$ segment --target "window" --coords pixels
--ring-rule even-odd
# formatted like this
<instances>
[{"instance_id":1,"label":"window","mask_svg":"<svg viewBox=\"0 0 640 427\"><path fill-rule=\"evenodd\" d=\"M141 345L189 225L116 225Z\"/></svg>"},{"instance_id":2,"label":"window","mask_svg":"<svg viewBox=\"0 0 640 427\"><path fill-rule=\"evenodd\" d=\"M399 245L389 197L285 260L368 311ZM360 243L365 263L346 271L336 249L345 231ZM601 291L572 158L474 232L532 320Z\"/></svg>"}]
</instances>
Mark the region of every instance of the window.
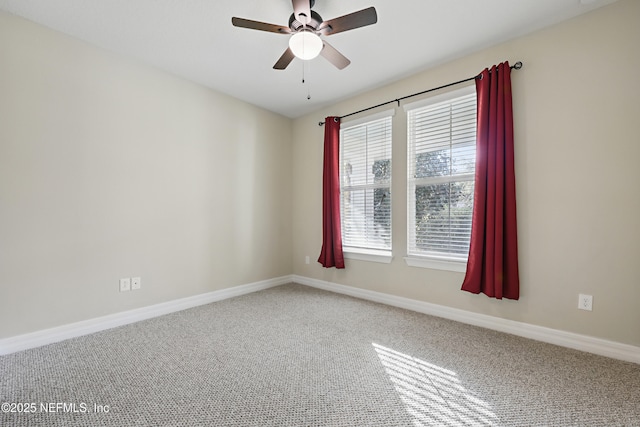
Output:
<instances>
[{"instance_id":1,"label":"window","mask_svg":"<svg viewBox=\"0 0 640 427\"><path fill-rule=\"evenodd\" d=\"M388 256L388 261L381 262L390 262L391 248L391 182L392 112L385 112L374 118L370 117L362 121L348 123L341 128L340 163L342 238L345 253L356 252L366 254Z\"/></svg>"},{"instance_id":2,"label":"window","mask_svg":"<svg viewBox=\"0 0 640 427\"><path fill-rule=\"evenodd\" d=\"M473 87L469 87L425 102L407 106L408 129L408 236L407 261L411 266L410 258L421 257L442 262L450 267L456 262L466 263L469 247L473 202L475 162L476 126L476 95ZM444 267L440 265L419 265L428 267L460 270L460 265L452 268Z\"/></svg>"}]
</instances>

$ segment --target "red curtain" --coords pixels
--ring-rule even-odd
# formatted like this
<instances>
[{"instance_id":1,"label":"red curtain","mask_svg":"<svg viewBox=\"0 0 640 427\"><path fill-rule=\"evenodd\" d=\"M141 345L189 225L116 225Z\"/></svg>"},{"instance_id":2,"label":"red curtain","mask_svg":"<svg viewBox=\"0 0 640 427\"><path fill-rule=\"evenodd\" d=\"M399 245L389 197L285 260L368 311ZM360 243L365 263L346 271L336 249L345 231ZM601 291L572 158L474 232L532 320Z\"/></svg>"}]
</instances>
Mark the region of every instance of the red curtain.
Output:
<instances>
[{"instance_id":1,"label":"red curtain","mask_svg":"<svg viewBox=\"0 0 640 427\"><path fill-rule=\"evenodd\" d=\"M481 292L490 297L499 299L506 298L518 300L519 296L519 281L517 245L513 123L510 69L509 63L506 62L483 71L476 81L478 119L477 120L476 165L474 199L470 247L466 275L462 286L462 290L477 294Z\"/></svg>"},{"instance_id":2,"label":"red curtain","mask_svg":"<svg viewBox=\"0 0 640 427\"><path fill-rule=\"evenodd\" d=\"M345 268L342 246L340 208L339 154L340 124L340 117L326 117L325 122L324 155L323 178L323 241L321 253L318 262L327 267Z\"/></svg>"}]
</instances>

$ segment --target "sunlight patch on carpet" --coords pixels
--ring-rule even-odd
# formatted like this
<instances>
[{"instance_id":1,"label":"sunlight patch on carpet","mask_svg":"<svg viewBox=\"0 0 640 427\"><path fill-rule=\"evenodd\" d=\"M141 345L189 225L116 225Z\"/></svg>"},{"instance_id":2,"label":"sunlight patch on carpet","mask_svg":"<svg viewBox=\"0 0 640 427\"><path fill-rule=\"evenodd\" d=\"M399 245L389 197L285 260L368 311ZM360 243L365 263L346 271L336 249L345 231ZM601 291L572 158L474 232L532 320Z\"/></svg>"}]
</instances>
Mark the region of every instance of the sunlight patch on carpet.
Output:
<instances>
[{"instance_id":1,"label":"sunlight patch on carpet","mask_svg":"<svg viewBox=\"0 0 640 427\"><path fill-rule=\"evenodd\" d=\"M414 426L435 425L449 426L470 425L495 425L498 420L490 405L477 397L465 388L455 372L440 367L425 361L380 345L372 342L372 344L384 368L405 406L407 411L413 418Z\"/></svg>"}]
</instances>

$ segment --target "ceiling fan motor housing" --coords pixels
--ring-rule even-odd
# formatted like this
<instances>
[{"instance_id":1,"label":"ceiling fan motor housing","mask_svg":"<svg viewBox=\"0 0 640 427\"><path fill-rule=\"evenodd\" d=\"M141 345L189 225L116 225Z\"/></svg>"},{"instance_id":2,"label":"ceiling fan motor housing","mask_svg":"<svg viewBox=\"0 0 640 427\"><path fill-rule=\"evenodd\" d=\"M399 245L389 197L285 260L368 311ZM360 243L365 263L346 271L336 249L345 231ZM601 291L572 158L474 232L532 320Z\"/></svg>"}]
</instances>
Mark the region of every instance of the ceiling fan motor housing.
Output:
<instances>
[{"instance_id":1,"label":"ceiling fan motor housing","mask_svg":"<svg viewBox=\"0 0 640 427\"><path fill-rule=\"evenodd\" d=\"M323 22L322 18L319 14L312 10L311 13L311 18L309 22L306 26L306 29L309 29L313 31L317 31L320 27ZM301 31L305 29L305 25L296 19L295 14L291 14L289 21L289 28L294 32Z\"/></svg>"}]
</instances>

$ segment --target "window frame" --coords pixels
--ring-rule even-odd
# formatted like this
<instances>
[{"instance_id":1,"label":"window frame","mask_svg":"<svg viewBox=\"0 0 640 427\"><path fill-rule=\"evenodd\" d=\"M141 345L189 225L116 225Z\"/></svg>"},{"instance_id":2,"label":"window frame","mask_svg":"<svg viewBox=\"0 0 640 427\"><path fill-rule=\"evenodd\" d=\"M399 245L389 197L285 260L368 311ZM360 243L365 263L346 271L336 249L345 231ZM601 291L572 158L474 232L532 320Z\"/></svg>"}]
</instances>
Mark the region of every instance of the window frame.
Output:
<instances>
[{"instance_id":1,"label":"window frame","mask_svg":"<svg viewBox=\"0 0 640 427\"><path fill-rule=\"evenodd\" d=\"M414 110L449 101L476 93L475 85L471 84L462 88L408 104L403 106L406 115L407 147L407 168L406 172L407 210L406 235L407 241L405 261L407 266L460 272L466 272L468 256L458 256L441 252L419 253L411 250L411 233L415 233L415 216L415 203L415 196L411 197L410 191L415 191L416 183L422 181L424 184L425 178L416 179L410 176L413 170L411 162L416 160L412 155L414 149L411 144L410 112ZM433 184L440 182L454 182L473 181L475 177L475 165L474 172L462 175L452 176L446 178L434 177L426 180ZM476 121L477 119L477 107L476 109Z\"/></svg>"},{"instance_id":2,"label":"window frame","mask_svg":"<svg viewBox=\"0 0 640 427\"><path fill-rule=\"evenodd\" d=\"M341 123L340 136L340 150L339 159L340 169L339 173L340 181L340 211L342 227L343 254L346 259L350 259L389 264L392 260L393 233L392 214L393 195L391 198L391 205L389 213L389 220L390 224L389 233L389 248L385 249L369 247L350 246L345 244L345 235L343 202L342 193L353 189L345 186L343 163L343 132L355 127L366 125L370 123L385 119L390 119L389 148L391 167L391 172L393 169L393 117L395 114L395 109L390 109L356 119L347 121ZM356 186L359 188L366 189L371 189L380 188L380 184L373 183ZM388 185L383 186L389 188L390 192L392 188L392 178L390 175Z\"/></svg>"}]
</instances>

